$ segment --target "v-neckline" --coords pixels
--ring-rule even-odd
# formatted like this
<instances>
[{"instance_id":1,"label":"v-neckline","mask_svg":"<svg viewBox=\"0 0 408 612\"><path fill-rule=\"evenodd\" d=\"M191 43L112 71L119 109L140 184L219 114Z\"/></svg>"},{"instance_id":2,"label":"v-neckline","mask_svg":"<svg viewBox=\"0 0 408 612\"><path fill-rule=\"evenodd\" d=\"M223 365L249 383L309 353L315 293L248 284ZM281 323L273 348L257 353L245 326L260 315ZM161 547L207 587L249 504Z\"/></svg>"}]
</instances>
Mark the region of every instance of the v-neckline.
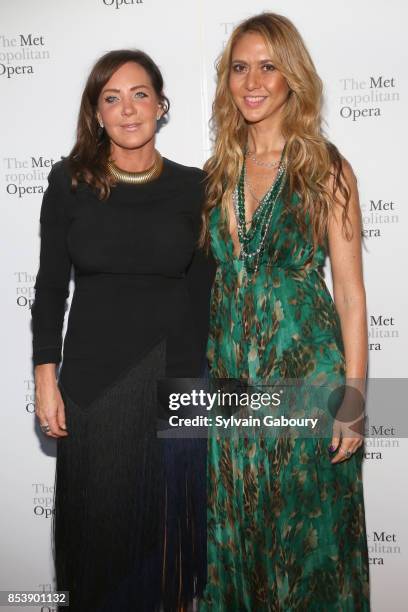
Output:
<instances>
[{"instance_id":1,"label":"v-neckline","mask_svg":"<svg viewBox=\"0 0 408 612\"><path fill-rule=\"evenodd\" d=\"M241 261L242 246L238 237L238 242L240 246L240 249L238 255L235 254L235 245L231 234L229 230L227 232L228 237L228 241L230 245L230 255L232 260Z\"/></svg>"},{"instance_id":2,"label":"v-neckline","mask_svg":"<svg viewBox=\"0 0 408 612\"><path fill-rule=\"evenodd\" d=\"M235 244L231 233L228 226L227 230L228 238L230 245L230 254L232 260L241 261L242 245L239 239L238 228L238 221L235 210L234 205L232 205L232 214L236 217L236 222L238 241L240 248L238 255L235 252ZM252 216L251 221L251 225L248 231L252 228L252 222L255 216L263 203L265 196L273 190L277 182L279 175L279 168L272 183L258 204ZM246 219L245 198L245 190L244 192L244 199L245 221ZM244 191L245 189L245 183L244 185Z\"/></svg>"},{"instance_id":3,"label":"v-neckline","mask_svg":"<svg viewBox=\"0 0 408 612\"><path fill-rule=\"evenodd\" d=\"M277 169L275 176L272 182L269 187L264 194L261 199L257 200L258 204L254 210L251 219L251 224L250 229L252 226L252 221L257 215L259 210L264 203L264 200L266 196L271 194L277 182L279 175L280 165ZM245 160L244 163L244 170L245 168L244 176L244 204L245 222L246 218L247 210L245 205L247 200L245 196L245 182L248 187L248 192L250 192L249 187L248 181L245 180L247 173L245 165Z\"/></svg>"}]
</instances>

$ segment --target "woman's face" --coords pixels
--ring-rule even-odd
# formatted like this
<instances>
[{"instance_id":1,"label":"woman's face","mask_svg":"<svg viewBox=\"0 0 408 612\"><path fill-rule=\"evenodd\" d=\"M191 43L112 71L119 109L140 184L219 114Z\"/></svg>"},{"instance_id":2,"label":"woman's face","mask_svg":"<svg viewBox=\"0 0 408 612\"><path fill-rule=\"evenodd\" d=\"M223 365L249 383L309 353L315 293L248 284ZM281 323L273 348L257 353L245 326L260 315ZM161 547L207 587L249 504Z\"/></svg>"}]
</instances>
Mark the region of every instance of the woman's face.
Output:
<instances>
[{"instance_id":1,"label":"woman's face","mask_svg":"<svg viewBox=\"0 0 408 612\"><path fill-rule=\"evenodd\" d=\"M270 123L280 119L290 91L286 79L273 65L269 52L262 36L256 33L245 33L236 43L233 48L229 80L229 85L232 96L236 105L246 121L251 124Z\"/></svg>"},{"instance_id":2,"label":"woman's face","mask_svg":"<svg viewBox=\"0 0 408 612\"><path fill-rule=\"evenodd\" d=\"M152 140L156 134L157 120L163 113L158 96L154 90L150 77L144 68L135 62L128 62L120 67L112 76L103 88L100 94L97 107L97 117L99 122L103 124L110 139L115 145L125 149L134 149L142 147Z\"/></svg>"}]
</instances>

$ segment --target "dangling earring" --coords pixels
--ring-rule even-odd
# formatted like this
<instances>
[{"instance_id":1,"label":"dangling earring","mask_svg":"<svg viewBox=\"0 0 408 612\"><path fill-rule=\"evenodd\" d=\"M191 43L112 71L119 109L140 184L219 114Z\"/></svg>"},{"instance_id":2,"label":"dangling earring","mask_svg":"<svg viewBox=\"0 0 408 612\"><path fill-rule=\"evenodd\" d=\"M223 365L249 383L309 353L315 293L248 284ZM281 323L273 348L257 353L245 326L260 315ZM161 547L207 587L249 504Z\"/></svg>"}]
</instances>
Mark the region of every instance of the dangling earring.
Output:
<instances>
[{"instance_id":1,"label":"dangling earring","mask_svg":"<svg viewBox=\"0 0 408 612\"><path fill-rule=\"evenodd\" d=\"M161 120L164 114L163 112L161 113L163 114L159 114L156 116L156 120L159 121ZM162 105L160 104L159 103L158 108L162 111L163 111L163 109Z\"/></svg>"},{"instance_id":2,"label":"dangling earring","mask_svg":"<svg viewBox=\"0 0 408 612\"><path fill-rule=\"evenodd\" d=\"M99 120L99 125L97 131L97 135L99 140L103 135L104 131L104 124L100 121Z\"/></svg>"}]
</instances>

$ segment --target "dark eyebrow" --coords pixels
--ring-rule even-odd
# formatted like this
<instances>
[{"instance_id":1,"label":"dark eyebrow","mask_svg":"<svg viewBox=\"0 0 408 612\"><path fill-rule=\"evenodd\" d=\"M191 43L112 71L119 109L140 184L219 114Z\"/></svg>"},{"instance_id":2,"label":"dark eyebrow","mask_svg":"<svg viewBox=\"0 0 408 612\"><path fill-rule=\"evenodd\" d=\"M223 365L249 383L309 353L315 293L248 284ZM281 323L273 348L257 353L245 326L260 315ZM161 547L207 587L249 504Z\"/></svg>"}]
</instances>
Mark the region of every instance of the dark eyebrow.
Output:
<instances>
[{"instance_id":1,"label":"dark eyebrow","mask_svg":"<svg viewBox=\"0 0 408 612\"><path fill-rule=\"evenodd\" d=\"M232 63L239 63L246 64L247 66L247 62L245 60L237 59L232 59ZM271 63L272 61L272 59L263 59L258 61L259 64Z\"/></svg>"},{"instance_id":2,"label":"dark eyebrow","mask_svg":"<svg viewBox=\"0 0 408 612\"><path fill-rule=\"evenodd\" d=\"M143 88L150 89L150 87L149 85L141 84L140 85L136 85L131 88L130 87L130 91L134 91L132 90ZM120 89L108 88L106 89L104 89L102 93L110 92L119 93L120 93Z\"/></svg>"}]
</instances>

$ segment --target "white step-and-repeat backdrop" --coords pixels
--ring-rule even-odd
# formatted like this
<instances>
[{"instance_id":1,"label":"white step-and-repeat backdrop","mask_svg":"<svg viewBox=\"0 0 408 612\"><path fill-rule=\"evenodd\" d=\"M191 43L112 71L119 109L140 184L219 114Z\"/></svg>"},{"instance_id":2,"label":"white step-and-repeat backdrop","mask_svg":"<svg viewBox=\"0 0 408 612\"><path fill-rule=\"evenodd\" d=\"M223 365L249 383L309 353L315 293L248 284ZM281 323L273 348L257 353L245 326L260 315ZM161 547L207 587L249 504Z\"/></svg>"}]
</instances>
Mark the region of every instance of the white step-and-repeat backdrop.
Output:
<instances>
[{"instance_id":1,"label":"white step-and-repeat backdrop","mask_svg":"<svg viewBox=\"0 0 408 612\"><path fill-rule=\"evenodd\" d=\"M370 0L330 2L323 0L279 0L269 3L264 0L75 0L4 0L0 7L0 79L1 95L0 186L2 255L0 261L3 294L1 319L3 330L2 343L1 464L1 589L51 589L53 577L50 540L55 454L55 443L40 432L34 414L34 389L31 362L30 308L38 263L40 206L50 166L72 147L81 91L92 63L104 52L119 48L140 48L151 54L162 69L171 106L170 120L158 137L158 149L166 156L187 165L202 166L210 150L209 120L215 85L214 62L237 21L267 9L291 18L304 36L325 85L326 131L353 165L359 183L364 225L364 258L370 340L370 377L394 378L406 376L407 298L404 280L407 266L406 149L408 138L406 117L407 69L406 28L408 9L404 0ZM375 612L401 612L406 609L405 575L407 570L407 494L403 478L406 468L407 441L382 431L383 436L367 438L364 470L366 506L371 566L372 607ZM399 401L401 412L406 408L399 398L390 396L383 406L385 416L393 401Z\"/></svg>"}]
</instances>

